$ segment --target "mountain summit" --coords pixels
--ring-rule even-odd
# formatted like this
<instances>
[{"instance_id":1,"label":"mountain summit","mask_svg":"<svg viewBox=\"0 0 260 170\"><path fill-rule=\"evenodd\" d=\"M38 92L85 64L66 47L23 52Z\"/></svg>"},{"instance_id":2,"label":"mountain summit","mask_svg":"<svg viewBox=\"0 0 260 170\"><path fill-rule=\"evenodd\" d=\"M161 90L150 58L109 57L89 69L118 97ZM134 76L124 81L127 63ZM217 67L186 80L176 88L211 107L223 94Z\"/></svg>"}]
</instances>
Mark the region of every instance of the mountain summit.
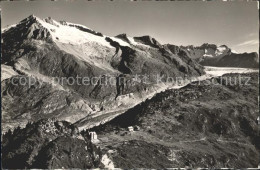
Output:
<instances>
[{"instance_id":1,"label":"mountain summit","mask_svg":"<svg viewBox=\"0 0 260 170\"><path fill-rule=\"evenodd\" d=\"M3 106L2 110L4 127L8 129L18 125L22 126L28 121L34 121L43 118L49 118L56 117L60 120L66 120L72 123L97 112L127 107L146 99L146 96L158 90L158 88L167 87L167 84L158 84L154 75L158 75L165 78L172 77L199 76L205 74L202 66L192 59L185 53L180 54L175 54L156 40L149 36L135 37L131 37L124 35L113 37L104 35L85 26L64 21L59 22L49 17L44 20L32 15L15 25L3 30L2 39L2 65L6 77L2 77L2 98ZM142 81L136 81L136 75L147 76L147 84ZM83 86L82 81L87 78L96 80ZM26 86L18 83L21 78L28 80ZM53 82L53 78L60 80L67 80L64 82ZM112 83L104 85L106 79L111 80ZM32 86L28 81L33 78L35 82ZM71 81L76 80L82 83L71 83ZM16 86L11 82L17 82ZM131 82L136 82L133 86ZM119 79L125 80L120 82Z\"/></svg>"}]
</instances>

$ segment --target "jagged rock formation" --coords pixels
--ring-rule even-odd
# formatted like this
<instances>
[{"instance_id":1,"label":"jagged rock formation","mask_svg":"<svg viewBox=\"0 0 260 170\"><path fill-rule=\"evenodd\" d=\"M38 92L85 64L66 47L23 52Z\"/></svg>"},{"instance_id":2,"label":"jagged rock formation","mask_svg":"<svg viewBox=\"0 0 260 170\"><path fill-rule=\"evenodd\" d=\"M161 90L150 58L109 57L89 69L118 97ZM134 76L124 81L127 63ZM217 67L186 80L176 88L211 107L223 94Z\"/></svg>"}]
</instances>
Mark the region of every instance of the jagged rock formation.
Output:
<instances>
[{"instance_id":1,"label":"jagged rock formation","mask_svg":"<svg viewBox=\"0 0 260 170\"><path fill-rule=\"evenodd\" d=\"M43 119L39 121L32 124L28 123L24 129L16 128L13 132L9 131L3 135L2 146L2 167L6 169L21 169L32 168L56 169L67 168L65 169L74 168L84 169L97 168L102 168L103 166L101 162L102 153L96 146L91 143L89 138L85 138L81 135L76 127L65 121L57 121L54 119Z\"/></svg>"},{"instance_id":2,"label":"jagged rock formation","mask_svg":"<svg viewBox=\"0 0 260 170\"><path fill-rule=\"evenodd\" d=\"M112 156L115 167L126 168L140 167L153 168L185 167L194 168L202 167L213 168L228 167L236 168L257 167L259 163L260 135L257 120L259 109L257 100L259 91L258 78L258 73L246 74L230 74L204 81L190 84L180 89L174 90L168 90L158 94L151 99L144 102L120 115L111 121L103 125L93 128L98 134L102 135L110 141L117 141L117 146L112 143L106 146L115 151ZM136 126L137 124L141 130L129 134L125 134L127 126ZM156 161L156 166L149 161L141 163L139 160L144 157L153 157ZM159 158L154 152L162 154ZM134 143L132 145L124 144L128 142ZM126 158L132 161L122 161ZM142 154L138 152L142 149ZM239 85L237 81L241 81Z\"/></svg>"},{"instance_id":3,"label":"jagged rock formation","mask_svg":"<svg viewBox=\"0 0 260 170\"><path fill-rule=\"evenodd\" d=\"M256 52L252 53L240 53L242 54L232 52L230 48L225 45L217 46L214 44L208 44L206 43L202 45L197 47L191 46L186 46L176 47L173 45L166 45L168 46L175 51L177 51L180 49L182 49L186 51L189 57L194 59L199 63L205 66L227 67L231 67L250 68L259 68L259 57L257 53Z\"/></svg>"},{"instance_id":4,"label":"jagged rock formation","mask_svg":"<svg viewBox=\"0 0 260 170\"><path fill-rule=\"evenodd\" d=\"M167 76L175 77L178 76L199 76L205 73L200 65L186 55L180 56L163 47L159 42L149 36L137 37L133 38L126 36L109 37L84 26L77 24L69 23L65 21L58 22L49 17L43 20L37 17L32 15L13 26L3 31L2 38L2 62L3 68L8 68L8 74L6 78L2 80L2 92L3 106L2 111L4 114L4 129L9 125L10 127L18 125L14 123L19 122L21 126L28 121L35 121L41 118L57 117L61 120L65 120L74 122L89 114L97 111L118 108L114 103L118 96L133 93L136 101L141 100L147 91L157 90L153 85L157 83L154 75ZM12 85L12 80L19 78L36 82L34 86L27 82L24 85L16 79L16 85ZM135 76L135 75L147 75L149 84L136 80ZM125 79L119 83L118 79L123 77ZM130 83L136 81L134 86ZM88 80L84 79L86 76Z\"/></svg>"},{"instance_id":5,"label":"jagged rock formation","mask_svg":"<svg viewBox=\"0 0 260 170\"><path fill-rule=\"evenodd\" d=\"M157 48L161 48L162 46L157 40L149 36L144 36L140 37L134 37L134 40L137 42L139 42L143 44L151 46Z\"/></svg>"}]
</instances>

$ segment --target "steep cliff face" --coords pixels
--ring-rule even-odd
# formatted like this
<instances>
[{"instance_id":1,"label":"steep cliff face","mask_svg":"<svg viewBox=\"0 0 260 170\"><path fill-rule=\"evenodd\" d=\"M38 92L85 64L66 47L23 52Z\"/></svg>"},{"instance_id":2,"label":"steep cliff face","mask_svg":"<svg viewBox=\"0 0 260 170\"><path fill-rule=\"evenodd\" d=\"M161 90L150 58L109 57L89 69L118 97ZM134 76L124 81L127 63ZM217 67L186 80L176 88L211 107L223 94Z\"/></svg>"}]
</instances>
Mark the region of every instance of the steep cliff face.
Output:
<instances>
[{"instance_id":1,"label":"steep cliff face","mask_svg":"<svg viewBox=\"0 0 260 170\"><path fill-rule=\"evenodd\" d=\"M134 40L137 42L139 42L143 44L157 48L161 48L162 46L157 40L149 36L143 36L141 37L134 37Z\"/></svg>"},{"instance_id":2,"label":"steep cliff face","mask_svg":"<svg viewBox=\"0 0 260 170\"><path fill-rule=\"evenodd\" d=\"M258 68L259 66L259 57L257 53L240 53L242 54L232 52L230 48L225 45L217 46L213 44L207 44L207 43L197 47L191 46L184 46L178 47L171 45L167 45L169 46L175 51L179 49L183 49L190 55L188 56L192 58L202 65L207 66L226 67L230 67L251 68Z\"/></svg>"},{"instance_id":3,"label":"steep cliff face","mask_svg":"<svg viewBox=\"0 0 260 170\"><path fill-rule=\"evenodd\" d=\"M95 145L91 143L90 139L84 137L79 133L78 129L69 123L65 121L57 121L53 119L43 119L39 121L34 123L28 123L25 128L21 129L20 127L15 129L13 132L10 131L3 135L2 146L2 164L3 168L8 169L23 169L42 168L46 169L67 168L78 168L82 169L99 168L103 166L101 162L101 158L102 154L100 150Z\"/></svg>"},{"instance_id":4,"label":"steep cliff face","mask_svg":"<svg viewBox=\"0 0 260 170\"><path fill-rule=\"evenodd\" d=\"M137 100L142 100L146 92L152 90L156 80L157 75L164 76L164 80L169 76L173 77L196 76L204 74L203 67L198 64L193 60L188 59L187 56L181 57L165 48L156 40L150 36L136 37L131 37L124 35L113 37L109 37L84 26L63 21L57 22L51 18L41 19L32 15L12 27L4 30L2 36L2 64L7 74L3 80L2 87L3 91L2 96L5 107L1 110L5 114L3 122L8 124L12 123L25 123L28 121L38 120L37 117L58 117L62 120L74 121L97 111L118 108L119 102L115 106L114 102L118 96L132 93ZM146 76L148 84L136 79L136 75ZM20 81L16 80L16 85L12 84L12 79L23 79L28 81L23 85ZM30 85L29 80L37 83L34 85ZM123 103L122 107L128 103ZM124 79L119 81L120 77ZM38 114L43 113L44 116ZM20 104L13 104L17 102Z\"/></svg>"}]
</instances>

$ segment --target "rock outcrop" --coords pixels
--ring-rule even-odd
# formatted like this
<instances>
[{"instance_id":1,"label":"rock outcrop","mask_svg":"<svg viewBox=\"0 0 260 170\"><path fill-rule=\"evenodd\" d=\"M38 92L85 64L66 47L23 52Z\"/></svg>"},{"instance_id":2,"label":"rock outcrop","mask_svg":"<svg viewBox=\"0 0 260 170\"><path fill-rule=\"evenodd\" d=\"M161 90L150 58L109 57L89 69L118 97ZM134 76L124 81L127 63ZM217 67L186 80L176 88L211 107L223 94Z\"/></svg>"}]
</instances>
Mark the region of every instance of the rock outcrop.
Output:
<instances>
[{"instance_id":1,"label":"rock outcrop","mask_svg":"<svg viewBox=\"0 0 260 170\"><path fill-rule=\"evenodd\" d=\"M16 128L13 132L9 131L3 135L2 142L2 167L6 169L28 169L42 168L46 169L77 168L81 169L102 168L103 166L101 162L102 154L100 150L96 146L92 144L89 138L85 138L79 133L78 129L69 123L65 121L57 121L54 119L43 119L39 121L34 123L28 123L25 128L21 129L20 127Z\"/></svg>"}]
</instances>

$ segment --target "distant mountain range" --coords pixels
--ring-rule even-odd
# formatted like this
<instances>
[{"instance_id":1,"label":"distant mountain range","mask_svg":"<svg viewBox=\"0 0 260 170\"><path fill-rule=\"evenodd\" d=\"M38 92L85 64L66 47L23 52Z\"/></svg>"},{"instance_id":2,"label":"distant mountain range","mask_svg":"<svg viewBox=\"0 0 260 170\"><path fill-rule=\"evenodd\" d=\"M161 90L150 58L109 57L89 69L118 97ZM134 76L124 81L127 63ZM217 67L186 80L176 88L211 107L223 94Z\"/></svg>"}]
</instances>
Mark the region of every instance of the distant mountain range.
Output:
<instances>
[{"instance_id":1,"label":"distant mountain range","mask_svg":"<svg viewBox=\"0 0 260 170\"><path fill-rule=\"evenodd\" d=\"M187 53L189 57L193 59L202 65L206 66L225 67L230 67L251 68L259 68L259 57L257 53L256 52L248 53L237 53L233 52L230 48L225 45L218 46L214 44L210 44L206 43L202 45L197 47L191 46L177 46L168 44L167 46L168 46L174 51L172 52L179 53L180 48L181 49L183 50Z\"/></svg>"}]
</instances>

